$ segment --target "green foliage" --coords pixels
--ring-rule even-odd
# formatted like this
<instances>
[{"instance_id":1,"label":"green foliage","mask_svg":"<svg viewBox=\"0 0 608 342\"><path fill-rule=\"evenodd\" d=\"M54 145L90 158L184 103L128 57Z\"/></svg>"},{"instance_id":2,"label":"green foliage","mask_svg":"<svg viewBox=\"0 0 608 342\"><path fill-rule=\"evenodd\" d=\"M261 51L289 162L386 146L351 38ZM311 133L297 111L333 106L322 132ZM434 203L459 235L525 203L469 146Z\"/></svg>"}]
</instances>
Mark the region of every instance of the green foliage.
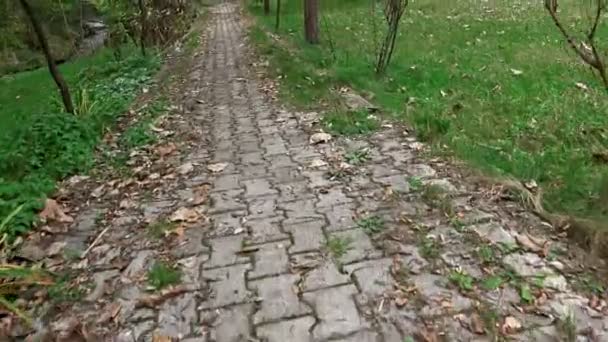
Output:
<instances>
[{"instance_id":1,"label":"green foliage","mask_svg":"<svg viewBox=\"0 0 608 342\"><path fill-rule=\"evenodd\" d=\"M332 237L327 240L326 245L327 249L329 250L335 259L338 259L348 252L349 248L351 250L352 238L349 237L345 238L336 237Z\"/></svg>"},{"instance_id":2,"label":"green foliage","mask_svg":"<svg viewBox=\"0 0 608 342\"><path fill-rule=\"evenodd\" d=\"M250 9L259 17L261 25L253 30L252 37L272 66L271 71L281 76L281 96L300 104L332 103L333 89L345 85L367 94L386 111L411 124L422 139L432 141L438 153L452 154L491 174L510 175L523 180L534 179L543 188L544 204L547 209L591 218L605 223L607 218L607 165L593 158L593 151L608 151L608 99L602 86L564 45L564 41L549 18L541 2L490 2L482 7L474 0L456 1L422 0L411 3L405 14L397 41L395 54L386 77L375 77L373 67L377 37L382 37L382 6L376 6L377 13L371 12L369 1L322 1L320 14L324 15L320 45L310 46L303 42L302 0L282 4L281 28L275 33L282 39L276 40L265 36L263 29L274 31L274 18L263 16L259 8ZM573 0L560 1L560 15L565 25L579 31L588 26L588 8ZM342 113L332 113L330 118L338 133L361 134L355 120ZM608 25L599 25L598 37L608 36ZM590 90L577 89L576 84L583 82ZM515 74L512 69L524 71Z\"/></svg>"},{"instance_id":3,"label":"green foliage","mask_svg":"<svg viewBox=\"0 0 608 342\"><path fill-rule=\"evenodd\" d=\"M381 231L385 228L384 222L382 218L378 216L371 216L360 219L357 223L357 226L362 229L367 233L370 234L377 233Z\"/></svg>"},{"instance_id":4,"label":"green foliage","mask_svg":"<svg viewBox=\"0 0 608 342\"><path fill-rule=\"evenodd\" d=\"M473 287L474 278L464 272L460 271L454 271L450 274L449 278L451 282L455 285L462 291L470 291L474 288Z\"/></svg>"},{"instance_id":5,"label":"green foliage","mask_svg":"<svg viewBox=\"0 0 608 342\"><path fill-rule=\"evenodd\" d=\"M369 161L369 151L366 149L358 149L360 150L355 150L350 152L345 155L345 160L350 164L355 165L359 165L365 163L368 159Z\"/></svg>"},{"instance_id":6,"label":"green foliage","mask_svg":"<svg viewBox=\"0 0 608 342\"><path fill-rule=\"evenodd\" d=\"M483 280L482 284L483 288L487 289L488 290L495 290L502 286L502 285L505 281L502 277L498 276L491 276Z\"/></svg>"},{"instance_id":7,"label":"green foliage","mask_svg":"<svg viewBox=\"0 0 608 342\"><path fill-rule=\"evenodd\" d=\"M153 266L148 273L148 282L150 286L156 290L160 290L168 286L176 284L180 282L181 278L181 272L178 270L161 262L156 262Z\"/></svg>"},{"instance_id":8,"label":"green foliage","mask_svg":"<svg viewBox=\"0 0 608 342\"><path fill-rule=\"evenodd\" d=\"M365 111L358 111L354 112L334 112L326 114L323 120L323 122L329 131L337 134L346 135L354 135L371 133L379 128L379 123L376 118Z\"/></svg>"},{"instance_id":9,"label":"green foliage","mask_svg":"<svg viewBox=\"0 0 608 342\"><path fill-rule=\"evenodd\" d=\"M6 229L10 238L26 231L35 220L35 214L41 207L43 198L53 190L56 181L69 175L88 171L93 164L93 152L102 135L127 108L139 89L151 80L151 76L159 64L158 58L152 56L146 59L138 56L116 61L107 50L98 55L62 66L66 77L79 91L79 115L65 114L55 100L57 95L47 71L42 69L0 79L0 155L0 218L5 218L19 207L23 207L13 218Z\"/></svg>"}]
</instances>

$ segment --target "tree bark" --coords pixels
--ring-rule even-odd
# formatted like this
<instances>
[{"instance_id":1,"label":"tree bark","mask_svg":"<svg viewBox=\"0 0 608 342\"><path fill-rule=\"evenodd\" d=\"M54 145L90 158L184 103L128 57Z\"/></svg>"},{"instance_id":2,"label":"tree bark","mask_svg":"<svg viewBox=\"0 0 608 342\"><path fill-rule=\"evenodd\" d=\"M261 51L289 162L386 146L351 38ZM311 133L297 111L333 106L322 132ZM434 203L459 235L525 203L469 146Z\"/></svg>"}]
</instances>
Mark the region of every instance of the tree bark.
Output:
<instances>
[{"instance_id":1,"label":"tree bark","mask_svg":"<svg viewBox=\"0 0 608 342\"><path fill-rule=\"evenodd\" d=\"M146 56L146 49L145 44L146 46L147 28L147 15L144 0L138 0L138 5L140 12L140 25L141 29L140 36L140 44L141 52L143 56Z\"/></svg>"},{"instance_id":2,"label":"tree bark","mask_svg":"<svg viewBox=\"0 0 608 342\"><path fill-rule=\"evenodd\" d=\"M311 44L319 44L319 22L318 18L319 6L319 0L304 0L304 7L305 37L306 41Z\"/></svg>"},{"instance_id":3,"label":"tree bark","mask_svg":"<svg viewBox=\"0 0 608 342\"><path fill-rule=\"evenodd\" d=\"M270 13L270 0L263 0L264 13L265 15L269 15Z\"/></svg>"},{"instance_id":4,"label":"tree bark","mask_svg":"<svg viewBox=\"0 0 608 342\"><path fill-rule=\"evenodd\" d=\"M67 85L52 56L48 42L46 37L36 17L35 16L31 7L27 0L19 0L22 8L27 16L29 18L38 40L40 44L46 59L50 73L54 80L60 92L66 112L74 114L74 108L68 86Z\"/></svg>"},{"instance_id":5,"label":"tree bark","mask_svg":"<svg viewBox=\"0 0 608 342\"><path fill-rule=\"evenodd\" d=\"M278 31L280 26L280 22L281 4L281 0L277 0L276 10L276 14L275 29L276 30Z\"/></svg>"}]
</instances>

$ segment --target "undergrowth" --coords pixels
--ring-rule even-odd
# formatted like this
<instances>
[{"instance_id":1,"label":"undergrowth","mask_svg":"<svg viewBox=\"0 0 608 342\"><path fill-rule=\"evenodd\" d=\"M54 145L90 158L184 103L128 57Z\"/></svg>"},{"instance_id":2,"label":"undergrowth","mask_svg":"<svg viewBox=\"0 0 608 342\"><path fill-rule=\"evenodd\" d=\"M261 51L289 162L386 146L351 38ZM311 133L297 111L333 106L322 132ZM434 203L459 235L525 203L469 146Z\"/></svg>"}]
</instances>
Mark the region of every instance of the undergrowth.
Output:
<instances>
[{"instance_id":1,"label":"undergrowth","mask_svg":"<svg viewBox=\"0 0 608 342\"><path fill-rule=\"evenodd\" d=\"M68 175L86 172L92 167L94 150L104 133L111 128L117 117L124 112L143 86L151 81L152 76L159 66L161 60L153 54L143 58L134 51L124 60L114 60L110 51L102 51L98 55L81 59L61 67L75 95L77 115L65 114L56 99L57 95L47 70L42 69L0 78L0 217L5 217L21 208L8 224L5 230L9 239L28 230L36 220L36 213L40 210L45 197L54 191L55 183Z\"/></svg>"}]
</instances>

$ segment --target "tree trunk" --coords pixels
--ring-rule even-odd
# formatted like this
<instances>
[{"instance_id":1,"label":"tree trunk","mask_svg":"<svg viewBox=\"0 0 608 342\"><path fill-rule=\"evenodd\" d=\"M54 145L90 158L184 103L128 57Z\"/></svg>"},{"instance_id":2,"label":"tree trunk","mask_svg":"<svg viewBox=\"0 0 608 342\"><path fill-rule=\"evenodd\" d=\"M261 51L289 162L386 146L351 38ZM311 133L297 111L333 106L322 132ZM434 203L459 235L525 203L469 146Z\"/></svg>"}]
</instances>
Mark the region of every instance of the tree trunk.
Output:
<instances>
[{"instance_id":1,"label":"tree trunk","mask_svg":"<svg viewBox=\"0 0 608 342\"><path fill-rule=\"evenodd\" d=\"M280 26L280 22L281 4L281 0L277 0L276 11L276 15L275 30L278 31Z\"/></svg>"},{"instance_id":2,"label":"tree trunk","mask_svg":"<svg viewBox=\"0 0 608 342\"><path fill-rule=\"evenodd\" d=\"M319 24L318 20L319 4L319 0L304 0L304 7L305 37L306 41L311 44L317 44L319 41Z\"/></svg>"},{"instance_id":3,"label":"tree trunk","mask_svg":"<svg viewBox=\"0 0 608 342\"><path fill-rule=\"evenodd\" d=\"M140 36L140 44L141 52L143 56L146 56L146 51L145 44L146 46L147 28L147 15L144 0L138 0L138 5L140 12L140 25L141 29Z\"/></svg>"},{"instance_id":4,"label":"tree trunk","mask_svg":"<svg viewBox=\"0 0 608 342\"><path fill-rule=\"evenodd\" d=\"M265 15L269 15L270 13L270 0L263 0L264 13Z\"/></svg>"},{"instance_id":5,"label":"tree trunk","mask_svg":"<svg viewBox=\"0 0 608 342\"><path fill-rule=\"evenodd\" d=\"M32 9L27 0L19 0L22 7L25 13L30 20L30 21L46 58L49 70L60 92L66 112L74 114L74 108L69 90L69 89L53 58L45 35L41 27L34 14Z\"/></svg>"}]
</instances>

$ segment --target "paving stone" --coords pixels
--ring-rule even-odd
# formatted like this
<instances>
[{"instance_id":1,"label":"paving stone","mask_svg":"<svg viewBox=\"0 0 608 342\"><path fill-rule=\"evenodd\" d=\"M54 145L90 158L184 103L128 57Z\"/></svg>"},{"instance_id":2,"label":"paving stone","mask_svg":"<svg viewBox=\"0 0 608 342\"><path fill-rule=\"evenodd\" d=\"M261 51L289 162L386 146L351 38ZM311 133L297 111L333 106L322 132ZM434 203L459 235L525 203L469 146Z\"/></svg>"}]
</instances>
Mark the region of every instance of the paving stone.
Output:
<instances>
[{"instance_id":1,"label":"paving stone","mask_svg":"<svg viewBox=\"0 0 608 342\"><path fill-rule=\"evenodd\" d=\"M255 179L251 180L247 180L243 182L246 188L246 197L255 197L272 195L277 194L277 190L273 189L270 183L265 179Z\"/></svg>"},{"instance_id":2,"label":"paving stone","mask_svg":"<svg viewBox=\"0 0 608 342\"><path fill-rule=\"evenodd\" d=\"M167 214L171 211L171 208L175 205L175 201L162 201L158 202L154 202L148 203L143 204L144 220L147 222L153 222L157 220L161 216Z\"/></svg>"},{"instance_id":3,"label":"paving stone","mask_svg":"<svg viewBox=\"0 0 608 342\"><path fill-rule=\"evenodd\" d=\"M427 305L420 310L420 315L429 316L435 316L449 313L460 312L468 309L473 305L470 299L464 297L457 292L443 286L447 280L441 276L429 274L422 274L410 278L411 283L415 285L421 298ZM443 302L450 304L445 306L440 305Z\"/></svg>"},{"instance_id":4,"label":"paving stone","mask_svg":"<svg viewBox=\"0 0 608 342\"><path fill-rule=\"evenodd\" d=\"M209 212L212 214L230 211L244 210L247 207L239 197L242 193L242 190L227 190L229 191L216 192L210 193L211 205Z\"/></svg>"},{"instance_id":5,"label":"paving stone","mask_svg":"<svg viewBox=\"0 0 608 342\"><path fill-rule=\"evenodd\" d=\"M241 154L240 157L241 163L248 166L251 165L259 165L264 164L266 163L262 156L261 152L251 152L249 153Z\"/></svg>"},{"instance_id":6,"label":"paving stone","mask_svg":"<svg viewBox=\"0 0 608 342\"><path fill-rule=\"evenodd\" d=\"M258 219L273 216L280 214L280 210L277 210L277 201L273 198L258 198L248 201L249 207L247 219Z\"/></svg>"},{"instance_id":7,"label":"paving stone","mask_svg":"<svg viewBox=\"0 0 608 342\"><path fill-rule=\"evenodd\" d=\"M263 178L269 176L269 172L265 165L259 164L261 165L239 165L238 168L242 181Z\"/></svg>"},{"instance_id":8,"label":"paving stone","mask_svg":"<svg viewBox=\"0 0 608 342\"><path fill-rule=\"evenodd\" d=\"M279 204L278 208L285 210L285 213L288 219L284 224L285 225L302 222L322 219L323 217L315 211L315 199L307 199L303 200L299 200L291 202L281 203Z\"/></svg>"},{"instance_id":9,"label":"paving stone","mask_svg":"<svg viewBox=\"0 0 608 342\"><path fill-rule=\"evenodd\" d=\"M290 157L286 155L274 155L268 157L269 167L272 169L280 168L285 167L290 167L295 168L296 164L292 161Z\"/></svg>"},{"instance_id":10,"label":"paving stone","mask_svg":"<svg viewBox=\"0 0 608 342\"><path fill-rule=\"evenodd\" d=\"M178 264L182 272L182 276L181 281L187 284L197 284L202 282L202 279L200 277L203 263L209 259L209 255L195 255L178 260Z\"/></svg>"},{"instance_id":11,"label":"paving stone","mask_svg":"<svg viewBox=\"0 0 608 342\"><path fill-rule=\"evenodd\" d=\"M326 171L302 171L302 175L308 179L309 184L309 188L314 189L319 188L323 188L331 186L336 184L336 182L329 180L328 176Z\"/></svg>"},{"instance_id":12,"label":"paving stone","mask_svg":"<svg viewBox=\"0 0 608 342\"><path fill-rule=\"evenodd\" d=\"M219 342L225 341L230 342L249 341L251 336L249 324L249 318L253 313L253 304L244 304L208 311L201 312L201 323L207 326L213 326L208 335L203 341L208 342L214 341Z\"/></svg>"},{"instance_id":13,"label":"paving stone","mask_svg":"<svg viewBox=\"0 0 608 342\"><path fill-rule=\"evenodd\" d=\"M344 255L339 258L340 262L344 264L347 264L366 259L379 258L382 254L382 252L373 247L371 241L365 232L358 228L349 230L337 232L331 234L330 238L338 238L344 241L348 241L348 249Z\"/></svg>"},{"instance_id":14,"label":"paving stone","mask_svg":"<svg viewBox=\"0 0 608 342\"><path fill-rule=\"evenodd\" d=\"M227 162L234 161L235 157L235 150L233 149L223 149L219 150L216 150L212 152L211 162L214 163ZM230 137L225 137L228 138Z\"/></svg>"},{"instance_id":15,"label":"paving stone","mask_svg":"<svg viewBox=\"0 0 608 342\"><path fill-rule=\"evenodd\" d=\"M360 316L352 298L357 292L356 288L352 285L346 285L305 293L303 296L305 301L311 304L315 309L319 321L313 330L313 336L317 339L325 339L341 337L366 328L370 326L369 322Z\"/></svg>"},{"instance_id":16,"label":"paving stone","mask_svg":"<svg viewBox=\"0 0 608 342\"><path fill-rule=\"evenodd\" d=\"M96 222L98 218L103 217L104 211L100 209L95 208L91 208L86 210L75 218L75 223L69 231L82 233L93 232L95 231L97 225Z\"/></svg>"},{"instance_id":17,"label":"paving stone","mask_svg":"<svg viewBox=\"0 0 608 342\"><path fill-rule=\"evenodd\" d=\"M395 161L395 166L399 166L409 162L413 159L413 155L410 151L402 150L396 150L392 151L386 152L383 154L389 156Z\"/></svg>"},{"instance_id":18,"label":"paving stone","mask_svg":"<svg viewBox=\"0 0 608 342\"><path fill-rule=\"evenodd\" d=\"M315 322L314 316L306 316L290 320L285 320L280 322L259 326L256 331L258 336L268 342L311 342L311 337L309 331Z\"/></svg>"},{"instance_id":19,"label":"paving stone","mask_svg":"<svg viewBox=\"0 0 608 342\"><path fill-rule=\"evenodd\" d=\"M241 188L239 181L239 175L233 174L222 174L216 178L213 182L213 191L219 191L232 190Z\"/></svg>"},{"instance_id":20,"label":"paving stone","mask_svg":"<svg viewBox=\"0 0 608 342\"><path fill-rule=\"evenodd\" d=\"M449 180L445 179L433 179L431 180L427 180L422 183L426 185L429 186L437 187L441 189L445 192L451 194L452 194L458 191L458 190Z\"/></svg>"},{"instance_id":21,"label":"paving stone","mask_svg":"<svg viewBox=\"0 0 608 342\"><path fill-rule=\"evenodd\" d=\"M287 153L287 150L283 142L280 143L277 143L265 145L264 147L266 151L266 156L283 155Z\"/></svg>"},{"instance_id":22,"label":"paving stone","mask_svg":"<svg viewBox=\"0 0 608 342\"><path fill-rule=\"evenodd\" d=\"M325 240L322 229L325 224L325 221L311 221L307 222L285 225L284 230L291 233L294 243L289 249L289 253L298 253L306 251L318 250L322 248L325 242Z\"/></svg>"},{"instance_id":23,"label":"paving stone","mask_svg":"<svg viewBox=\"0 0 608 342\"><path fill-rule=\"evenodd\" d=\"M276 187L279 191L279 202L288 202L303 199L313 198L314 194L308 189L308 183L303 181L297 182L281 183L276 185Z\"/></svg>"},{"instance_id":24,"label":"paving stone","mask_svg":"<svg viewBox=\"0 0 608 342\"><path fill-rule=\"evenodd\" d=\"M289 152L293 159L295 161L302 164L306 164L315 159L323 157L318 153L316 149L312 147L308 146L308 141L303 144L307 146L301 146L295 147L294 145L290 145Z\"/></svg>"},{"instance_id":25,"label":"paving stone","mask_svg":"<svg viewBox=\"0 0 608 342\"><path fill-rule=\"evenodd\" d=\"M280 227L282 218L280 216L247 221L244 225L250 233L246 241L247 244L257 244L281 240L285 240L289 238L289 236L281 231Z\"/></svg>"},{"instance_id":26,"label":"paving stone","mask_svg":"<svg viewBox=\"0 0 608 342\"><path fill-rule=\"evenodd\" d=\"M329 210L324 213L329 223L325 228L328 232L344 230L349 229L356 227L356 224L353 218L355 213L353 207L350 205L342 205L338 206L334 206Z\"/></svg>"},{"instance_id":27,"label":"paving stone","mask_svg":"<svg viewBox=\"0 0 608 342\"><path fill-rule=\"evenodd\" d=\"M254 254L254 269L248 275L248 279L252 279L284 273L288 271L289 262L286 250L289 245L289 241L281 241L283 242L272 243L258 246L260 247Z\"/></svg>"},{"instance_id":28,"label":"paving stone","mask_svg":"<svg viewBox=\"0 0 608 342\"><path fill-rule=\"evenodd\" d=\"M353 201L352 199L347 197L341 189L335 188L331 188L326 192L322 192L318 194L319 200L316 206L320 208L327 207L331 207L344 204L349 203Z\"/></svg>"},{"instance_id":29,"label":"paving stone","mask_svg":"<svg viewBox=\"0 0 608 342\"><path fill-rule=\"evenodd\" d=\"M555 272L549 267L547 265L544 260L534 253L513 253L505 256L503 259L503 263L508 266L519 275L523 277L546 276L555 276Z\"/></svg>"},{"instance_id":30,"label":"paving stone","mask_svg":"<svg viewBox=\"0 0 608 342\"><path fill-rule=\"evenodd\" d=\"M475 225L470 228L477 233L480 237L489 241L496 244L503 244L512 245L516 243L516 242L512 235L507 232L504 228L497 223L491 221L490 223Z\"/></svg>"},{"instance_id":31,"label":"paving stone","mask_svg":"<svg viewBox=\"0 0 608 342\"><path fill-rule=\"evenodd\" d=\"M211 297L200 305L199 309L208 309L221 307L229 305L243 303L250 300L251 294L246 287L245 276L245 272L251 269L250 264L239 264L226 267L207 270L203 270L203 276L208 279L212 279L211 286Z\"/></svg>"},{"instance_id":32,"label":"paving stone","mask_svg":"<svg viewBox=\"0 0 608 342\"><path fill-rule=\"evenodd\" d=\"M347 337L331 341L353 342L377 342L380 340L380 336L377 332L368 330L364 330L356 333ZM402 342L401 340L398 342Z\"/></svg>"},{"instance_id":33,"label":"paving stone","mask_svg":"<svg viewBox=\"0 0 608 342\"><path fill-rule=\"evenodd\" d=\"M122 276L123 278L132 279L138 278L140 276L145 272L146 272L151 265L154 254L152 250L142 250L136 252L130 263L127 267L123 272Z\"/></svg>"},{"instance_id":34,"label":"paving stone","mask_svg":"<svg viewBox=\"0 0 608 342\"><path fill-rule=\"evenodd\" d=\"M250 282L250 285L256 290L258 295L260 308L253 317L253 324L259 324L274 321L284 318L290 318L311 313L310 309L300 301L297 295L293 290L298 288L295 286L299 279L297 275L285 274L279 276L266 278L259 280Z\"/></svg>"},{"instance_id":35,"label":"paving stone","mask_svg":"<svg viewBox=\"0 0 608 342\"><path fill-rule=\"evenodd\" d=\"M302 181L306 179L303 174L301 170L292 168L281 168L277 169L271 170L273 176L272 180L274 184L289 183L295 182Z\"/></svg>"},{"instance_id":36,"label":"paving stone","mask_svg":"<svg viewBox=\"0 0 608 342\"><path fill-rule=\"evenodd\" d=\"M188 293L181 296L174 298L168 300L161 305L158 318L158 330L161 335L177 338L182 338L191 333L192 328L198 321L194 294Z\"/></svg>"},{"instance_id":37,"label":"paving stone","mask_svg":"<svg viewBox=\"0 0 608 342\"><path fill-rule=\"evenodd\" d=\"M397 192L406 193L410 191L410 187L405 175L401 175L397 174L399 175L394 175L382 177L373 180L383 185L390 187L393 191Z\"/></svg>"},{"instance_id":38,"label":"paving stone","mask_svg":"<svg viewBox=\"0 0 608 342\"><path fill-rule=\"evenodd\" d=\"M246 216L247 212L243 210L240 211L233 211L213 214L211 218L213 223L213 230L209 235L215 236L219 236L232 235L244 228L242 222Z\"/></svg>"},{"instance_id":39,"label":"paving stone","mask_svg":"<svg viewBox=\"0 0 608 342\"><path fill-rule=\"evenodd\" d=\"M385 259L369 260L348 265L343 268L349 275L354 277L361 292L372 297L380 296L393 288L394 280L389 269L392 264L392 259L386 257Z\"/></svg>"},{"instance_id":40,"label":"paving stone","mask_svg":"<svg viewBox=\"0 0 608 342\"><path fill-rule=\"evenodd\" d=\"M372 164L366 167L366 168L370 170L373 179L375 179L392 175L399 174L402 172L398 170L397 169L380 164Z\"/></svg>"},{"instance_id":41,"label":"paving stone","mask_svg":"<svg viewBox=\"0 0 608 342\"><path fill-rule=\"evenodd\" d=\"M204 268L212 268L230 265L238 263L248 262L250 259L239 254L242 249L244 236L240 235L235 236L231 236L216 238L208 241L211 246L211 256L208 262L205 263Z\"/></svg>"},{"instance_id":42,"label":"paving stone","mask_svg":"<svg viewBox=\"0 0 608 342\"><path fill-rule=\"evenodd\" d=\"M318 265L311 270L305 273L303 277L304 278L302 282L301 287L304 292L308 292L338 285L350 283L349 277L345 274L340 273L335 264L330 260L324 259Z\"/></svg>"},{"instance_id":43,"label":"paving stone","mask_svg":"<svg viewBox=\"0 0 608 342\"><path fill-rule=\"evenodd\" d=\"M436 175L436 171L430 166L425 164L412 164L414 165L409 165L406 169L408 173L409 173L411 177L424 178L428 178L433 177Z\"/></svg>"},{"instance_id":44,"label":"paving stone","mask_svg":"<svg viewBox=\"0 0 608 342\"><path fill-rule=\"evenodd\" d=\"M191 227L193 228L186 229L182 239L179 243L175 248L171 249L171 253L176 257L181 258L192 255L204 253L209 253L210 251L209 247L208 247L203 244L203 239L205 235L205 231L203 229L196 227Z\"/></svg>"}]
</instances>

